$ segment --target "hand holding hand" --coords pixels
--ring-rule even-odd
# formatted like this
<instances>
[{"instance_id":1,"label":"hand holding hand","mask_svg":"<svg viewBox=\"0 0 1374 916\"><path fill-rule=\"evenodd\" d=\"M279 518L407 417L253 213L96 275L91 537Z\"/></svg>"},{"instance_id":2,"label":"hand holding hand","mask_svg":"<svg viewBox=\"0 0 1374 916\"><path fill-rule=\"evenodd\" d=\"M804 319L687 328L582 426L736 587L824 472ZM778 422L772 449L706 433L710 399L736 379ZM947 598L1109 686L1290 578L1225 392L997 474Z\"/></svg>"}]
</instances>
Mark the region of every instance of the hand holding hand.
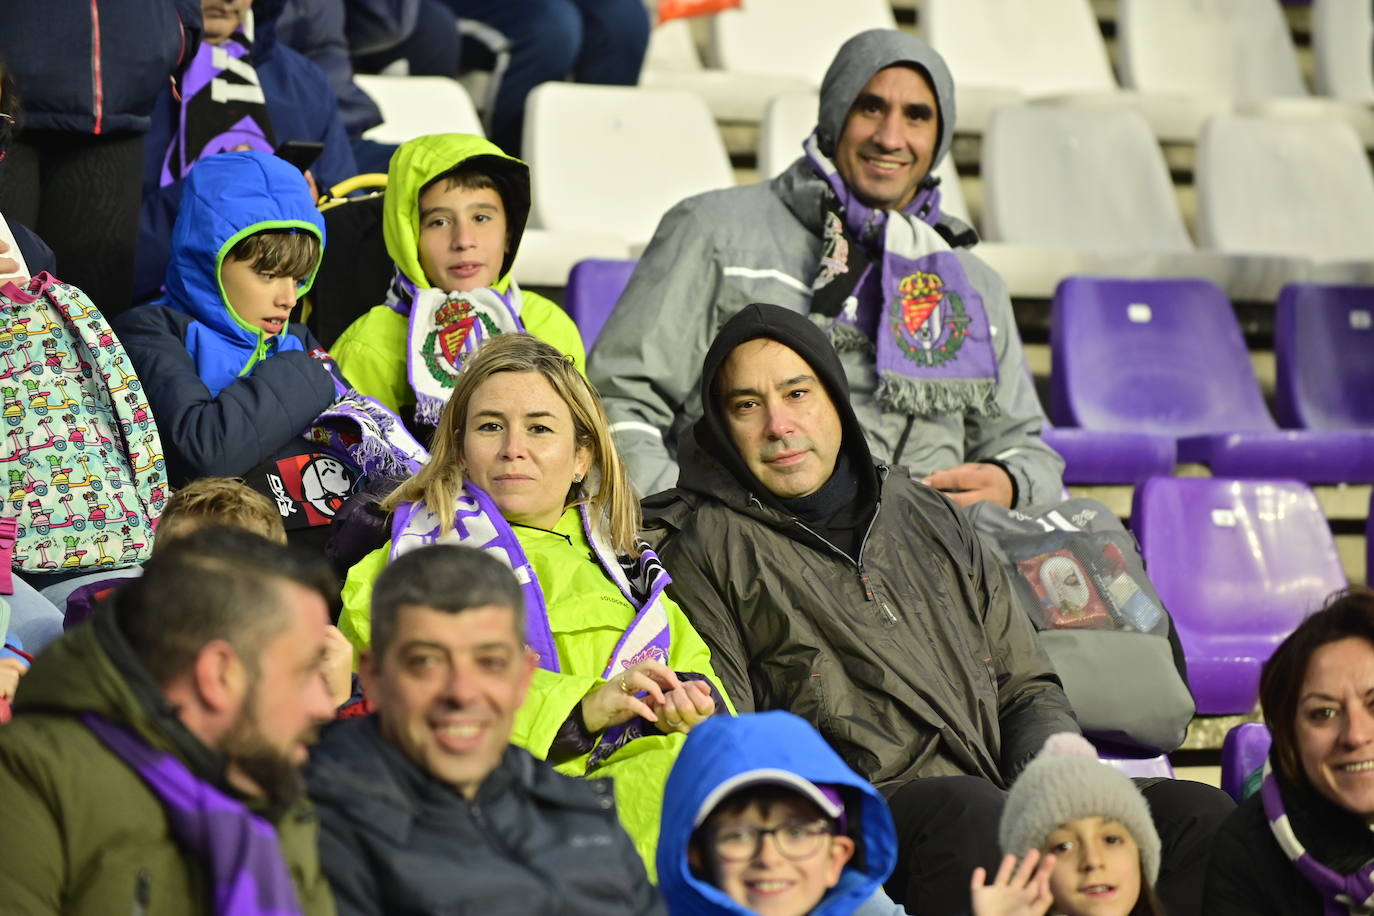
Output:
<instances>
[{"instance_id":1,"label":"hand holding hand","mask_svg":"<svg viewBox=\"0 0 1374 916\"><path fill-rule=\"evenodd\" d=\"M646 660L613 677L586 695L581 702L583 721L591 733L597 734L612 726L622 724L638 715L656 724L659 718L655 710L665 705L665 692L679 689L682 685L672 670L658 661Z\"/></svg>"},{"instance_id":2,"label":"hand holding hand","mask_svg":"<svg viewBox=\"0 0 1374 916\"><path fill-rule=\"evenodd\" d=\"M954 502L962 506L968 506L981 501L988 500L1010 509L1013 496L1012 480L1007 472L997 465L985 463L968 463L937 471L922 479L921 483L946 493Z\"/></svg>"},{"instance_id":3,"label":"hand holding hand","mask_svg":"<svg viewBox=\"0 0 1374 916\"><path fill-rule=\"evenodd\" d=\"M1017 858L1010 854L1004 857L992 884L985 884L986 872L982 867L975 868L972 876L971 891L973 916L1043 916L1054 901L1049 889L1049 880L1057 861L1053 854L1042 857L1038 850L1030 850L1017 866Z\"/></svg>"},{"instance_id":4,"label":"hand holding hand","mask_svg":"<svg viewBox=\"0 0 1374 916\"><path fill-rule=\"evenodd\" d=\"M20 679L28 670L28 666L21 660L10 657L0 658L0 699L12 702Z\"/></svg>"},{"instance_id":5,"label":"hand holding hand","mask_svg":"<svg viewBox=\"0 0 1374 916\"><path fill-rule=\"evenodd\" d=\"M704 681L683 681L680 687L666 693L664 703L654 711L660 716L655 723L659 730L667 734L674 732L687 733L715 712L715 703L709 688Z\"/></svg>"}]
</instances>

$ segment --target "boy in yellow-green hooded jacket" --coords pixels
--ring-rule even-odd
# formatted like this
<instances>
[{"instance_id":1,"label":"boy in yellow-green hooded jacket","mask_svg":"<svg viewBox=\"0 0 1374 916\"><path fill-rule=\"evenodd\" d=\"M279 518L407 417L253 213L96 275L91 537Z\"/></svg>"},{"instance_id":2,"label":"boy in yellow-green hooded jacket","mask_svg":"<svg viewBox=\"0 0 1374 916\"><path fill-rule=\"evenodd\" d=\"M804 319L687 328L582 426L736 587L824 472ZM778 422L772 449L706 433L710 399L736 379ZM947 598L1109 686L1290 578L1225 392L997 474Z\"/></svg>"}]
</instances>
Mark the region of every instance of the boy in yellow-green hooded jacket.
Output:
<instances>
[{"instance_id":1,"label":"boy in yellow-green hooded jacket","mask_svg":"<svg viewBox=\"0 0 1374 916\"><path fill-rule=\"evenodd\" d=\"M390 161L382 226L387 250L397 269L385 303L371 309L346 329L330 350L340 367L355 387L423 428L433 426L466 356L495 334L525 332L543 340L570 357L580 372L585 372L585 348L574 322L560 307L542 296L520 290L510 274L530 209L529 168L483 138L463 133L421 136L400 146Z\"/></svg>"}]
</instances>

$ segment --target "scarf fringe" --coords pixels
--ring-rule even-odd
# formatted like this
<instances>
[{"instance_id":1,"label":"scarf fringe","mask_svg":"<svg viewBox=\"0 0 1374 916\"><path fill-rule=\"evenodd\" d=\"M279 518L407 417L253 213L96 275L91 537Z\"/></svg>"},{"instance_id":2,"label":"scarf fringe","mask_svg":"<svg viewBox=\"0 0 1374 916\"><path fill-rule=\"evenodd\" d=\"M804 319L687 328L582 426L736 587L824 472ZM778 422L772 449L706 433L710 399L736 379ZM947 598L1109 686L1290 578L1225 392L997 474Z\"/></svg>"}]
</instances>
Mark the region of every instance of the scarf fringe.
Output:
<instances>
[{"instance_id":1,"label":"scarf fringe","mask_svg":"<svg viewBox=\"0 0 1374 916\"><path fill-rule=\"evenodd\" d=\"M829 330L830 341L837 353L858 352L869 354L874 354L876 350L873 340L855 326L836 321Z\"/></svg>"},{"instance_id":2,"label":"scarf fringe","mask_svg":"<svg viewBox=\"0 0 1374 916\"><path fill-rule=\"evenodd\" d=\"M417 402L414 416L417 423L422 423L431 427L437 427L442 410L445 402L433 397L423 394L417 393Z\"/></svg>"},{"instance_id":3,"label":"scarf fringe","mask_svg":"<svg viewBox=\"0 0 1374 916\"><path fill-rule=\"evenodd\" d=\"M991 418L999 417L1003 411L996 399L996 380L991 378L922 380L883 372L876 393L877 401L887 410L910 415L925 416L946 414L969 413Z\"/></svg>"}]
</instances>

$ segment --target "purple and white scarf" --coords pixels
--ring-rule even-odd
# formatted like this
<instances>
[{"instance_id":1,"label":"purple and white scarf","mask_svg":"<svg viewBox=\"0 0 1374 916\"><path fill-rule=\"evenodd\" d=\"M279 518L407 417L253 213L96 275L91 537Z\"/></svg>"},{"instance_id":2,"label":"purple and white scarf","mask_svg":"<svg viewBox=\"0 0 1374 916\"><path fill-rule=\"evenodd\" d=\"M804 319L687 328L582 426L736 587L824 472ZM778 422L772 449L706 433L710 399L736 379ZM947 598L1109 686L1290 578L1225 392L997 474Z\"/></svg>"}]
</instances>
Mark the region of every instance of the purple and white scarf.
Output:
<instances>
[{"instance_id":1,"label":"purple and white scarf","mask_svg":"<svg viewBox=\"0 0 1374 916\"><path fill-rule=\"evenodd\" d=\"M368 478L412 476L429 460L429 453L410 433L399 418L381 403L352 389L340 376L330 356L321 349L311 353L331 373L337 397L316 419L305 435L327 452L352 463Z\"/></svg>"},{"instance_id":2,"label":"purple and white scarf","mask_svg":"<svg viewBox=\"0 0 1374 916\"><path fill-rule=\"evenodd\" d=\"M162 804L172 832L181 845L204 863L210 873L214 912L220 916L298 916L303 912L280 849L276 830L267 820L249 810L246 806L195 775L172 754L155 749L127 729L89 712L81 715L82 722L114 754L134 770Z\"/></svg>"},{"instance_id":3,"label":"purple and white scarf","mask_svg":"<svg viewBox=\"0 0 1374 916\"><path fill-rule=\"evenodd\" d=\"M1347 916L1374 911L1374 860L1368 861L1357 871L1347 874L1342 874L1318 861L1302 844L1292 827L1284 802L1278 778L1272 769L1272 763L1266 759L1260 791L1262 806L1271 830L1280 847L1302 877L1322 895L1324 916Z\"/></svg>"},{"instance_id":4,"label":"purple and white scarf","mask_svg":"<svg viewBox=\"0 0 1374 916\"><path fill-rule=\"evenodd\" d=\"M204 157L244 146L266 153L273 152L273 131L261 84L251 61L252 33L251 13L245 19L244 28L219 45L203 43L182 77L178 126L163 156L159 186L164 187L183 178L194 164Z\"/></svg>"},{"instance_id":5,"label":"purple and white scarf","mask_svg":"<svg viewBox=\"0 0 1374 916\"><path fill-rule=\"evenodd\" d=\"M407 364L408 379L416 397L415 420L431 426L437 426L440 413L450 396L458 373L466 359L489 338L501 334L526 332L521 316L522 296L513 279L506 294L490 288L448 293L436 288L419 288L398 270L388 291L386 306L408 317Z\"/></svg>"},{"instance_id":6,"label":"purple and white scarf","mask_svg":"<svg viewBox=\"0 0 1374 916\"><path fill-rule=\"evenodd\" d=\"M397 509L393 522L390 560L420 547L438 543L457 544L482 550L496 557L513 571L526 599L526 643L537 652L539 667L558 674L561 669L549 618L548 606L534 570L514 532L488 494L471 483L466 483L458 500L451 530L441 536L439 518L424 503L406 503ZM664 604L664 589L672 581L655 553L642 543L638 559L617 557L602 525L593 523L586 503L578 507L585 534L598 563L637 612L619 640L600 676L606 680L646 659L669 663L671 642L667 610ZM593 757L594 765L635 734L629 723L606 730Z\"/></svg>"},{"instance_id":7,"label":"purple and white scarf","mask_svg":"<svg viewBox=\"0 0 1374 916\"><path fill-rule=\"evenodd\" d=\"M804 143L805 156L827 186L821 262L813 284L812 314L830 323L827 330L837 350L874 349L879 380L876 396L885 409L911 415L971 412L992 417L1001 413L996 399L998 366L982 296L970 282L956 253L932 226L940 219L939 188L924 188L902 212L874 209L861 202L819 148L815 132Z\"/></svg>"}]
</instances>

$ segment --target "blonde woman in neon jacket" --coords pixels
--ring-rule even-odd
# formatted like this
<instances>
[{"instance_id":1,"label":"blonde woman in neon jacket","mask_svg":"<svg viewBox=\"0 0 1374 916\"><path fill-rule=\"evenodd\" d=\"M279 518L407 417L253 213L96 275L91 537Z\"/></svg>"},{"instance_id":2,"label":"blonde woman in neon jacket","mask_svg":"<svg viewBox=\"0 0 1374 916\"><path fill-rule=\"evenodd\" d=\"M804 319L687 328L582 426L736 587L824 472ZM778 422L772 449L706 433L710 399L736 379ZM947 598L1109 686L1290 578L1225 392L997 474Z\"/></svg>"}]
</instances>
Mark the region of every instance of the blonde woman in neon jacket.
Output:
<instances>
[{"instance_id":1,"label":"blonde woman in neon jacket","mask_svg":"<svg viewBox=\"0 0 1374 916\"><path fill-rule=\"evenodd\" d=\"M434 542L466 544L492 553L512 567L525 592L527 642L540 657L531 688L515 724L511 740L571 775L615 778L618 813L652 875L664 783L687 732L711 715L732 712L712 665L708 648L664 589L669 579L653 552L636 539L640 516L596 394L564 355L528 335L504 334L485 344L467 363L438 424L430 463L382 503L392 514L392 539L353 567L346 582L340 628L361 652L370 644L370 587L387 561L409 550Z\"/></svg>"}]
</instances>

